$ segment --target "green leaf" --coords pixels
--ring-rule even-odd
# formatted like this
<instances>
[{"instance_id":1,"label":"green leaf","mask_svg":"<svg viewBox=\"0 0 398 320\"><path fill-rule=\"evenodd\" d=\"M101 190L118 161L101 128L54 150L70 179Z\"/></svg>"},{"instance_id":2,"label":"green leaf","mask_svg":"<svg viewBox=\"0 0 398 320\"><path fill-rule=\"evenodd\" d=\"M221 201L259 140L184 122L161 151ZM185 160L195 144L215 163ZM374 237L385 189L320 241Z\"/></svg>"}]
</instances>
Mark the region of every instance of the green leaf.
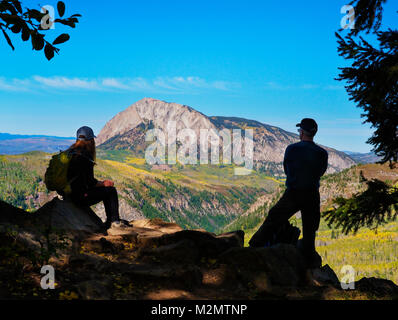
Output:
<instances>
[{"instance_id":1,"label":"green leaf","mask_svg":"<svg viewBox=\"0 0 398 320\"><path fill-rule=\"evenodd\" d=\"M64 24L62 25L66 25L72 28L75 28L75 22L74 22L69 19L55 19L54 22Z\"/></svg>"},{"instance_id":2,"label":"green leaf","mask_svg":"<svg viewBox=\"0 0 398 320\"><path fill-rule=\"evenodd\" d=\"M30 37L30 29L28 27L24 27L22 30L22 32L21 37L23 41L28 41Z\"/></svg>"},{"instance_id":3,"label":"green leaf","mask_svg":"<svg viewBox=\"0 0 398 320\"><path fill-rule=\"evenodd\" d=\"M15 15L17 12L12 4L5 1L0 1L0 8L1 12L6 12L8 10L13 15Z\"/></svg>"},{"instance_id":4,"label":"green leaf","mask_svg":"<svg viewBox=\"0 0 398 320\"><path fill-rule=\"evenodd\" d=\"M63 16L65 13L65 6L64 2L60 1L57 4L58 13L60 17L64 17Z\"/></svg>"},{"instance_id":5,"label":"green leaf","mask_svg":"<svg viewBox=\"0 0 398 320\"><path fill-rule=\"evenodd\" d=\"M2 31L4 35L4 38L5 36L7 42L12 49L12 50L16 50L15 49L7 33L2 29Z\"/></svg>"},{"instance_id":6,"label":"green leaf","mask_svg":"<svg viewBox=\"0 0 398 320\"><path fill-rule=\"evenodd\" d=\"M17 23L19 21L19 17L14 15L4 14L2 14L0 15L2 20L8 24L8 25Z\"/></svg>"},{"instance_id":7,"label":"green leaf","mask_svg":"<svg viewBox=\"0 0 398 320\"><path fill-rule=\"evenodd\" d=\"M54 56L54 47L49 44L46 44L45 48L44 49L45 54L46 58L50 61Z\"/></svg>"},{"instance_id":8,"label":"green leaf","mask_svg":"<svg viewBox=\"0 0 398 320\"><path fill-rule=\"evenodd\" d=\"M16 34L21 32L22 26L19 24L15 24L12 28L11 26L11 30L13 33L17 33Z\"/></svg>"},{"instance_id":9,"label":"green leaf","mask_svg":"<svg viewBox=\"0 0 398 320\"><path fill-rule=\"evenodd\" d=\"M40 23L42 19L46 14L39 11L35 9L28 9L28 10L27 14L29 18L34 19L38 22Z\"/></svg>"},{"instance_id":10,"label":"green leaf","mask_svg":"<svg viewBox=\"0 0 398 320\"><path fill-rule=\"evenodd\" d=\"M32 43L33 49L39 51L43 49L44 45L44 36L38 33L32 33Z\"/></svg>"},{"instance_id":11,"label":"green leaf","mask_svg":"<svg viewBox=\"0 0 398 320\"><path fill-rule=\"evenodd\" d=\"M16 8L19 13L22 13L22 7L20 1L14 1L13 3L15 8Z\"/></svg>"},{"instance_id":12,"label":"green leaf","mask_svg":"<svg viewBox=\"0 0 398 320\"><path fill-rule=\"evenodd\" d=\"M53 41L53 45L55 45L63 43L69 40L70 38L70 36L68 34L64 33L59 36Z\"/></svg>"}]
</instances>

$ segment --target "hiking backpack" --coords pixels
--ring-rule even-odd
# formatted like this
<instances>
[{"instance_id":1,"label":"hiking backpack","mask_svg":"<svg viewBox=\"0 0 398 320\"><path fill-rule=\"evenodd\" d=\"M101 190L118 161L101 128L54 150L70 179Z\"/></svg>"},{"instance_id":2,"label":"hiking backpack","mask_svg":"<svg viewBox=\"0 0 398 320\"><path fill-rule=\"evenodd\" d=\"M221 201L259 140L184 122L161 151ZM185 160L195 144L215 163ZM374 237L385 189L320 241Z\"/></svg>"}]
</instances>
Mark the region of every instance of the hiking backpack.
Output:
<instances>
[{"instance_id":1,"label":"hiking backpack","mask_svg":"<svg viewBox=\"0 0 398 320\"><path fill-rule=\"evenodd\" d=\"M69 165L74 153L69 150L61 151L57 154L53 156L46 171L45 176L45 182L46 186L49 191L56 191L58 194L63 195L69 194L72 192L70 183L73 181L68 181L68 171Z\"/></svg>"}]
</instances>

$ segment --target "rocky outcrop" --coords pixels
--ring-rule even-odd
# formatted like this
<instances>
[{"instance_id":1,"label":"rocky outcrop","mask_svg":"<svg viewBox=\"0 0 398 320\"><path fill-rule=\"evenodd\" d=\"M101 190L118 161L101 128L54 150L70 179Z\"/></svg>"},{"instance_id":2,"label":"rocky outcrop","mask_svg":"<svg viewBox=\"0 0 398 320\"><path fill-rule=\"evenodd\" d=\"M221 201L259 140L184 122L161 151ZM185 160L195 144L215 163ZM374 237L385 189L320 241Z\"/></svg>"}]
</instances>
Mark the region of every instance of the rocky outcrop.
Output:
<instances>
[{"instance_id":1,"label":"rocky outcrop","mask_svg":"<svg viewBox=\"0 0 398 320\"><path fill-rule=\"evenodd\" d=\"M0 282L6 280L7 285L4 290L0 290L0 298L85 299L287 299L335 299L341 297L348 298L392 298L397 296L398 287L390 281L379 279L363 279L355 283L357 289L348 292L341 289L338 278L330 267L326 265L319 269L307 270L301 253L293 245L279 245L269 248L248 248L243 246L244 232L238 231L218 235L202 230L184 230L176 224L156 219L133 220L128 227L108 229L106 233L98 232L100 222L89 212L56 198L37 212L29 214L0 202L0 238L3 247L12 246L12 250L0 250ZM65 234L71 237L69 246L61 248L47 263L56 268L57 286L55 290L37 290L39 268L30 265L34 246L40 248L39 242L32 240L28 249L26 240L29 234L38 233L43 225L62 229ZM9 232L7 226L18 224L18 236ZM17 259L12 270L3 264L10 266L11 259ZM58 247L55 239L51 246ZM19 273L17 268L22 268L23 272Z\"/></svg>"},{"instance_id":2,"label":"rocky outcrop","mask_svg":"<svg viewBox=\"0 0 398 320\"><path fill-rule=\"evenodd\" d=\"M36 213L36 220L40 220L41 222L54 228L69 231L84 231L90 233L102 232L103 224L101 220L90 207L84 208L78 207L70 201L64 201L56 197L41 208Z\"/></svg>"}]
</instances>

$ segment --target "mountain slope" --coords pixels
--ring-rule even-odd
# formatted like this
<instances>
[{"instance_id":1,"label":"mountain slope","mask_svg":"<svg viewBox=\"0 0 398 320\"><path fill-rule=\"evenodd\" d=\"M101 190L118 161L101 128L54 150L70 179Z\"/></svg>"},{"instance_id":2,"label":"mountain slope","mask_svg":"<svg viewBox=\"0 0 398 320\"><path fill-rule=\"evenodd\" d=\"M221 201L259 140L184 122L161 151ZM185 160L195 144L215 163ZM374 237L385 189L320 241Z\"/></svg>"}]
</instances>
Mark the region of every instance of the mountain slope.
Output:
<instances>
[{"instance_id":1,"label":"mountain slope","mask_svg":"<svg viewBox=\"0 0 398 320\"><path fill-rule=\"evenodd\" d=\"M381 160L381 157L378 157L375 153L371 152L367 153L360 153L356 152L344 151L344 153L345 153L358 163L366 164L369 163L375 163Z\"/></svg>"},{"instance_id":2,"label":"mountain slope","mask_svg":"<svg viewBox=\"0 0 398 320\"><path fill-rule=\"evenodd\" d=\"M233 175L234 166L176 166L167 170L146 165L144 159L135 158L130 154L123 153L124 160L115 161L118 152L107 152L103 151L98 153L97 164L95 168L95 176L100 180L111 179L115 182L119 195L120 215L127 220L159 217L165 220L178 223L185 228L202 228L212 232L221 228L243 213L260 197L272 193L279 182L261 173L256 173L246 177ZM37 209L55 196L54 192L49 193L43 182L44 174L52 155L40 152L19 155L0 156L0 174L3 178L0 182L0 199L20 208L31 211ZM104 206L100 204L93 209L101 218L105 218Z\"/></svg>"},{"instance_id":3,"label":"mountain slope","mask_svg":"<svg viewBox=\"0 0 398 320\"><path fill-rule=\"evenodd\" d=\"M329 208L336 197L341 197L350 198L356 193L365 191L367 186L366 182L361 179L361 172L367 180L378 179L392 185L398 184L398 168L391 169L388 164L364 164L354 166L340 172L326 175L321 178L320 186L321 208L321 212ZM284 186L279 186L274 192L266 197L259 198L256 206L253 205L250 210L246 211L245 214L239 217L222 231L233 230L237 228L241 228L250 236L259 226L263 221L269 210L280 198L284 190Z\"/></svg>"},{"instance_id":4,"label":"mountain slope","mask_svg":"<svg viewBox=\"0 0 398 320\"><path fill-rule=\"evenodd\" d=\"M271 163L279 165L280 171L282 170L281 164L283 160L285 150L288 145L299 141L298 135L286 131L277 127L261 123L257 121L233 117L211 117L212 122L220 129L226 128L229 129L241 128L240 129L253 129L254 147L254 159L259 163L258 168L269 167ZM336 172L349 167L355 164L353 160L344 153L328 147L321 146L329 152L329 164L328 173Z\"/></svg>"},{"instance_id":5,"label":"mountain slope","mask_svg":"<svg viewBox=\"0 0 398 320\"><path fill-rule=\"evenodd\" d=\"M50 136L38 135L16 135L5 133L0 133L0 154L20 154L32 151L40 151L52 153L53 152L57 152L60 150L64 150L70 146L74 142L74 138L67 138Z\"/></svg>"},{"instance_id":6,"label":"mountain slope","mask_svg":"<svg viewBox=\"0 0 398 320\"><path fill-rule=\"evenodd\" d=\"M267 174L282 177L283 173L282 163L285 149L290 144L298 141L298 135L291 133L279 128L251 120L229 117L209 117L187 106L174 103L169 103L149 98L144 98L118 114L107 123L101 131L96 141L99 147L107 150L122 149L133 150L137 156L143 157L146 148L148 144L145 140L145 134L148 129L157 128L162 130L166 136L170 133L168 124L175 122L177 133L186 128L192 129L195 133L196 137L200 137L200 130L203 129L219 131L225 129L252 129L254 144L254 164L256 169ZM354 161L346 154L330 148L325 147L329 153L329 173L336 172L354 165ZM220 148L223 146L220 140Z\"/></svg>"}]
</instances>

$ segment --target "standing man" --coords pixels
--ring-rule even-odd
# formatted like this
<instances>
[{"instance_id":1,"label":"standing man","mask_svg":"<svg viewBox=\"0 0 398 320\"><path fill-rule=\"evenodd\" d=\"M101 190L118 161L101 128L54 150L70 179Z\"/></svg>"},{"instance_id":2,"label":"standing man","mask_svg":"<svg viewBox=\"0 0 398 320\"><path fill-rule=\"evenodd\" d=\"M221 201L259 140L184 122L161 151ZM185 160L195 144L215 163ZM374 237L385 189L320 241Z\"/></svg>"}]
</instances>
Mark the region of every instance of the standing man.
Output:
<instances>
[{"instance_id":1,"label":"standing man","mask_svg":"<svg viewBox=\"0 0 398 320\"><path fill-rule=\"evenodd\" d=\"M270 211L265 221L258 231L254 234L249 243L250 247L264 247L274 232L284 225L297 211L301 211L303 231L303 240L300 249L304 255L308 268L314 268L321 267L321 258L315 249L315 240L316 232L319 228L320 216L320 197L319 193L320 179L326 171L328 163L328 152L315 144L313 139L318 130L318 126L314 119L305 118L300 123L296 125L300 134L300 142L288 146L285 153L284 160L284 171L287 177L286 182L287 189L280 200Z\"/></svg>"}]
</instances>

